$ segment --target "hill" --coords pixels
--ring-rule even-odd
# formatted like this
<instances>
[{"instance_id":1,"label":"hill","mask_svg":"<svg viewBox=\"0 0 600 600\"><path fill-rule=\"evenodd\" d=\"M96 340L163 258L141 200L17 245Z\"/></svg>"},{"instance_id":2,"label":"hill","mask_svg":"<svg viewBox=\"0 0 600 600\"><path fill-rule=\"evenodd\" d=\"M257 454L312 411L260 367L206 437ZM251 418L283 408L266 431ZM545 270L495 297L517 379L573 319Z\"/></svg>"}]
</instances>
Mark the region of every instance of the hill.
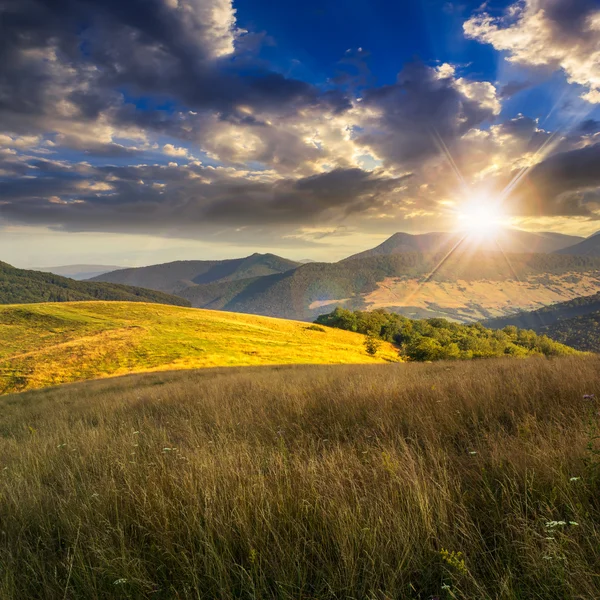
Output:
<instances>
[{"instance_id":1,"label":"hill","mask_svg":"<svg viewBox=\"0 0 600 600\"><path fill-rule=\"evenodd\" d=\"M593 428L600 405L589 394L600 396L600 356L549 360L501 360L384 365L256 367L158 373L77 384L1 398L0 541L0 595L4 600L47 599L254 598L290 600L359 598L551 600L600 598L600 468Z\"/></svg>"},{"instance_id":2,"label":"hill","mask_svg":"<svg viewBox=\"0 0 600 600\"><path fill-rule=\"evenodd\" d=\"M486 327L501 328L511 325L528 328L545 335L555 340L583 351L600 352L600 293L549 306L535 311L519 313L510 317L494 319L482 322Z\"/></svg>"},{"instance_id":3,"label":"hill","mask_svg":"<svg viewBox=\"0 0 600 600\"><path fill-rule=\"evenodd\" d=\"M409 252L434 253L446 252L459 243L469 247L471 252L503 251L510 253L550 253L583 241L581 237L549 232L530 232L514 229L505 228L496 233L491 237L460 233L441 233L411 234L400 232L393 235L377 247L353 255L343 260L351 260Z\"/></svg>"},{"instance_id":4,"label":"hill","mask_svg":"<svg viewBox=\"0 0 600 600\"><path fill-rule=\"evenodd\" d=\"M556 251L560 254L567 254L587 256L600 256L600 232L595 234L576 244Z\"/></svg>"},{"instance_id":5,"label":"hill","mask_svg":"<svg viewBox=\"0 0 600 600\"><path fill-rule=\"evenodd\" d=\"M302 323L252 316L151 304L111 302L81 302L0 306L0 326L3 342L0 346L0 393L120 374L156 370L222 366L303 363L369 363L397 360L397 351L388 343L374 358L367 355L363 347L363 336L355 333L320 328Z\"/></svg>"},{"instance_id":6,"label":"hill","mask_svg":"<svg viewBox=\"0 0 600 600\"><path fill-rule=\"evenodd\" d=\"M283 273L297 268L300 264L271 254L260 254L256 253L248 257L237 259L209 261L179 261L145 267L123 269L94 277L92 281L99 281L134 285L171 293L178 293L190 285L232 281L275 274Z\"/></svg>"},{"instance_id":7,"label":"hill","mask_svg":"<svg viewBox=\"0 0 600 600\"><path fill-rule=\"evenodd\" d=\"M98 265L76 264L74 265L67 265L51 267L33 267L31 270L50 273L77 280L86 280L102 274L122 269L123 267L111 265Z\"/></svg>"},{"instance_id":8,"label":"hill","mask_svg":"<svg viewBox=\"0 0 600 600\"><path fill-rule=\"evenodd\" d=\"M600 312L600 293L576 298L569 301L555 304L541 308L535 311L521 312L510 316L487 320L482 322L484 326L496 329L502 328L509 325L513 325L520 328L539 330L552 325L560 321L568 320L573 318L590 314Z\"/></svg>"},{"instance_id":9,"label":"hill","mask_svg":"<svg viewBox=\"0 0 600 600\"><path fill-rule=\"evenodd\" d=\"M465 322L514 313L520 309L530 309L600 291L600 258L533 254L471 253L467 250L458 250L450 256L407 253L330 263L314 263L303 265L286 273L235 281L189 286L177 293L191 302L193 306L303 320L311 320L336 306L352 309L368 310L383 308L415 318L432 317L445 317Z\"/></svg>"},{"instance_id":10,"label":"hill","mask_svg":"<svg viewBox=\"0 0 600 600\"><path fill-rule=\"evenodd\" d=\"M179 297L147 289L114 284L77 281L57 275L29 270L18 269L0 261L0 304L102 300L140 302L151 302L181 306L189 306L189 302Z\"/></svg>"}]
</instances>

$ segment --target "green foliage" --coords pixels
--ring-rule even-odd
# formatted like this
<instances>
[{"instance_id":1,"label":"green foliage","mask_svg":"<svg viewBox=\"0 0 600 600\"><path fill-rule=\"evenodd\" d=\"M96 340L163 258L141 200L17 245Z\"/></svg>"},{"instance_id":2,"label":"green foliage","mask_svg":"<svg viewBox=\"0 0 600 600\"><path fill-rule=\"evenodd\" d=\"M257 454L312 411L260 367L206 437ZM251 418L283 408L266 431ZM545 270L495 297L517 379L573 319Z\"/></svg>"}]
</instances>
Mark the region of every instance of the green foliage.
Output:
<instances>
[{"instance_id":1,"label":"green foliage","mask_svg":"<svg viewBox=\"0 0 600 600\"><path fill-rule=\"evenodd\" d=\"M78 281L49 273L14 268L10 265L0 262L0 304L14 304L48 302L60 302L102 300L159 303L180 306L190 306L190 302L182 298L161 292L119 284Z\"/></svg>"},{"instance_id":2,"label":"green foliage","mask_svg":"<svg viewBox=\"0 0 600 600\"><path fill-rule=\"evenodd\" d=\"M370 335L398 345L402 356L410 360L427 361L500 357L505 356L522 357L535 355L554 356L563 356L577 353L574 349L554 341L545 335L537 335L534 331L519 329L511 325L502 330L490 330L479 324L459 324L440 318L412 320L400 315L379 309L370 312L358 311L337 308L330 313L320 316L315 322L319 324Z\"/></svg>"},{"instance_id":3,"label":"green foliage","mask_svg":"<svg viewBox=\"0 0 600 600\"><path fill-rule=\"evenodd\" d=\"M377 333L370 331L365 336L364 344L367 354L372 356L376 355L380 347L382 342Z\"/></svg>"}]
</instances>

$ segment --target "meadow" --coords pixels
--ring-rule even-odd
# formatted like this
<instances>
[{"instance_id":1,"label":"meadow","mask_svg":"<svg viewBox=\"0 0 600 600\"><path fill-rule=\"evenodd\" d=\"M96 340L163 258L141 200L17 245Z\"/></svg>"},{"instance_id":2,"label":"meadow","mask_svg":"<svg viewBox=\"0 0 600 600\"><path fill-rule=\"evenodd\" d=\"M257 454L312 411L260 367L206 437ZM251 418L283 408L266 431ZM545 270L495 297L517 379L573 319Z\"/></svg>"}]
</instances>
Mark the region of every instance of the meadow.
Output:
<instances>
[{"instance_id":1,"label":"meadow","mask_svg":"<svg viewBox=\"0 0 600 600\"><path fill-rule=\"evenodd\" d=\"M600 597L600 457L598 449L600 356L374 365L252 367L152 373L74 384L2 397L0 403L0 595L4 599L341 599L592 599Z\"/></svg>"},{"instance_id":2,"label":"meadow","mask_svg":"<svg viewBox=\"0 0 600 600\"><path fill-rule=\"evenodd\" d=\"M363 347L364 337L359 334L315 326L305 323L250 315L137 302L66 302L14 305L0 305L0 394L101 377L168 369L184 369L204 367L314 363L379 363L398 360L398 351L390 344L383 345L375 357L368 356Z\"/></svg>"}]
</instances>

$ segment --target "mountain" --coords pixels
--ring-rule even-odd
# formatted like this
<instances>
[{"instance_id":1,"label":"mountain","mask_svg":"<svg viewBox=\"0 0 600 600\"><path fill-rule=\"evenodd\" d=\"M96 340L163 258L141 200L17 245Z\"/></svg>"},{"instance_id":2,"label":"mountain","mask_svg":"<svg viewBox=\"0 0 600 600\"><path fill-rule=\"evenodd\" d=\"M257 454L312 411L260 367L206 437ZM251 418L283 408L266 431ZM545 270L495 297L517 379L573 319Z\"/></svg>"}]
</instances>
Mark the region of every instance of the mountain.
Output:
<instances>
[{"instance_id":1,"label":"mountain","mask_svg":"<svg viewBox=\"0 0 600 600\"><path fill-rule=\"evenodd\" d=\"M368 355L363 348L364 337L359 334L277 319L160 305L121 302L74 303L0 306L0 329L5 332L0 347L0 394L88 379L149 371L198 368L202 367L287 364L383 363L397 361L397 350L386 343L374 357Z\"/></svg>"},{"instance_id":2,"label":"mountain","mask_svg":"<svg viewBox=\"0 0 600 600\"><path fill-rule=\"evenodd\" d=\"M584 238L549 232L530 232L514 229L505 228L491 236L460 233L441 233L411 234L400 232L393 235L378 246L351 256L343 260L351 260L410 252L435 253L448 251L457 244L471 247L471 251L502 251L512 253L551 253L580 242Z\"/></svg>"},{"instance_id":3,"label":"mountain","mask_svg":"<svg viewBox=\"0 0 600 600\"><path fill-rule=\"evenodd\" d=\"M218 282L230 282L238 280L284 273L297 268L301 264L272 254L260 254L256 253L247 257L236 259L208 261L179 261L145 267L123 269L94 277L91 281L98 281L133 285L170 293L178 293L190 286L201 284L208 284Z\"/></svg>"},{"instance_id":4,"label":"mountain","mask_svg":"<svg viewBox=\"0 0 600 600\"><path fill-rule=\"evenodd\" d=\"M77 265L70 265L51 267L35 267L30 270L52 273L58 275L71 278L77 280L85 280L109 272L124 268L119 266L99 265L75 264Z\"/></svg>"},{"instance_id":5,"label":"mountain","mask_svg":"<svg viewBox=\"0 0 600 600\"><path fill-rule=\"evenodd\" d=\"M578 243L562 249L555 251L560 254L565 254L587 256L600 256L600 232L598 232Z\"/></svg>"},{"instance_id":6,"label":"mountain","mask_svg":"<svg viewBox=\"0 0 600 600\"><path fill-rule=\"evenodd\" d=\"M58 275L30 270L18 269L6 263L0 262L0 304L79 301L92 300L130 301L169 304L181 306L189 306L189 302L179 297L151 290L116 284L84 282L62 277Z\"/></svg>"},{"instance_id":7,"label":"mountain","mask_svg":"<svg viewBox=\"0 0 600 600\"><path fill-rule=\"evenodd\" d=\"M466 323L532 309L600 291L600 258L564 256L552 254L504 254L499 252L473 253L468 249L458 250L448 257L443 254L406 253L343 261L339 263L310 263L284 273L233 281L220 281L189 286L177 293L197 307L266 315L294 319L311 320L337 306L352 309L369 310L383 308L415 318L441 316Z\"/></svg>"},{"instance_id":8,"label":"mountain","mask_svg":"<svg viewBox=\"0 0 600 600\"><path fill-rule=\"evenodd\" d=\"M482 323L485 327L499 329L513 325L520 328L532 329L536 332L545 334L552 339L584 351L600 352L600 293L583 297L545 307L534 311L518 313L513 316L488 320Z\"/></svg>"}]
</instances>

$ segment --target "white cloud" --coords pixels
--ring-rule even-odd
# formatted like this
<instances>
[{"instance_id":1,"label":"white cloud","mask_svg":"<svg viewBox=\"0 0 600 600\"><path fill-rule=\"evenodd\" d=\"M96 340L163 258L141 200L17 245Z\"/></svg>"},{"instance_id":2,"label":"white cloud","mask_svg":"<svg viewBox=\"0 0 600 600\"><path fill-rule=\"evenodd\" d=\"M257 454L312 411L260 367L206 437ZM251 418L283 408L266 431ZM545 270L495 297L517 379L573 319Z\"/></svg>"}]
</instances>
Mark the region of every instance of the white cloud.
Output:
<instances>
[{"instance_id":1,"label":"white cloud","mask_svg":"<svg viewBox=\"0 0 600 600\"><path fill-rule=\"evenodd\" d=\"M172 144L165 144L163 147L163 153L169 156L178 157L188 157L188 149L181 147L177 147Z\"/></svg>"},{"instance_id":2,"label":"white cloud","mask_svg":"<svg viewBox=\"0 0 600 600\"><path fill-rule=\"evenodd\" d=\"M467 37L493 45L496 50L507 52L509 61L525 65L563 70L569 81L584 86L589 90L581 96L590 103L600 103L600 8L590 8L590 3L573 2L569 0L526 0L512 5L504 17L496 18L485 12L474 16L464 23L464 31Z\"/></svg>"}]
</instances>

